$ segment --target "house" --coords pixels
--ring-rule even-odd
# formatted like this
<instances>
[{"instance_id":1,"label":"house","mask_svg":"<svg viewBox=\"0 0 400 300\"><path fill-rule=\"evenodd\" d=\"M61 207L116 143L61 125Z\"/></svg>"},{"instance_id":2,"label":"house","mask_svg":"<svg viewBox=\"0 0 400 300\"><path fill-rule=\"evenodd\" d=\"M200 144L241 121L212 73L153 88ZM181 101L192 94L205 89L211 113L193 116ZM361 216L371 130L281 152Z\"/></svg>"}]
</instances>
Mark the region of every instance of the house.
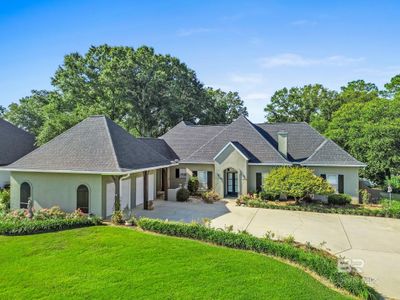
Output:
<instances>
[{"instance_id":1,"label":"house","mask_svg":"<svg viewBox=\"0 0 400 300\"><path fill-rule=\"evenodd\" d=\"M46 208L57 205L65 211L73 211L78 208L87 213L91 213L105 218L111 215L114 208L114 201L116 197L120 198L122 210L126 205L130 208L143 204L146 209L150 200L154 200L156 196L156 169L165 174L167 168L175 164L139 139L135 138L111 120L103 116L94 116L86 119L7 167L11 174L11 209L27 208L28 200L32 198L35 209ZM166 183L164 179L164 189Z\"/></svg>"},{"instance_id":2,"label":"house","mask_svg":"<svg viewBox=\"0 0 400 300\"><path fill-rule=\"evenodd\" d=\"M7 170L11 172L11 205L13 209L26 207L28 199L32 199L36 209L57 205L67 212L79 208L85 212L96 214L105 218L112 214L115 198L121 198L121 208L127 207L132 208L143 204L144 209L148 209L149 201L160 195L167 201L167 190L175 189L186 184L190 176L197 176L202 190L213 189L223 197L233 197L261 189L263 179L274 167L297 165L312 168L317 175L322 176L328 180L338 193L347 193L358 201L358 171L365 165L354 158L329 139L325 138L306 123L253 124L246 118L242 116L230 124L205 126L181 122L159 138L135 138L111 120L103 116L93 116L85 120L8 166Z\"/></svg>"},{"instance_id":3,"label":"house","mask_svg":"<svg viewBox=\"0 0 400 300\"><path fill-rule=\"evenodd\" d=\"M177 156L180 163L171 174L170 186L175 187L186 182L188 176L196 175L199 179L202 189L213 189L223 197L238 195L261 190L263 179L274 167L298 165L308 167L314 170L315 174L324 177L335 189L339 193L345 193L351 195L355 203L358 201L358 185L359 179L358 170L366 165L357 160L332 141L324 137L306 123L302 122L289 123L261 124L254 124L242 116L229 125L204 126L181 122L161 137Z\"/></svg>"},{"instance_id":4,"label":"house","mask_svg":"<svg viewBox=\"0 0 400 300\"><path fill-rule=\"evenodd\" d=\"M23 156L31 152L34 148L35 139L33 135L25 131L2 119L0 119L0 166L6 166L14 162ZM10 184L10 172L6 171L0 170L0 188L4 188L4 186Z\"/></svg>"}]
</instances>

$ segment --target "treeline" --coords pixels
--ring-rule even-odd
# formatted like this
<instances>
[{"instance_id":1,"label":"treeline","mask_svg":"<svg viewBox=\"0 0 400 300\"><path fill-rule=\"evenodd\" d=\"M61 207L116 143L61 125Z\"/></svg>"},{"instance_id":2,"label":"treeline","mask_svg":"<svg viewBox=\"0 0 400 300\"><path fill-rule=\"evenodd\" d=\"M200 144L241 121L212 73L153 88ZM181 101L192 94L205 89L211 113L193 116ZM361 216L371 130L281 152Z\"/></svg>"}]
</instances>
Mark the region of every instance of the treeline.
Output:
<instances>
[{"instance_id":1,"label":"treeline","mask_svg":"<svg viewBox=\"0 0 400 300\"><path fill-rule=\"evenodd\" d=\"M68 54L51 79L52 90L35 90L29 95L10 105L7 110L0 108L0 114L16 125L27 130L37 137L37 144L41 145L91 115L106 115L134 135L158 137L182 120L200 124L229 123L241 114L247 115L247 111L237 92L226 92L205 87L197 78L196 73L175 57L155 53L154 49L145 46L135 49L131 47L113 47L106 45L96 47L92 46L85 55L74 53Z\"/></svg>"},{"instance_id":2,"label":"treeline","mask_svg":"<svg viewBox=\"0 0 400 300\"><path fill-rule=\"evenodd\" d=\"M303 121L309 123L321 133L330 138L345 149L357 159L369 165L360 174L380 185L387 178L400 173L400 75L396 75L384 86L384 90L379 90L375 84L360 80L350 82L338 91L330 90L319 84L307 85L302 87L284 88L275 92L265 109L267 121L272 122L284 122Z\"/></svg>"}]
</instances>

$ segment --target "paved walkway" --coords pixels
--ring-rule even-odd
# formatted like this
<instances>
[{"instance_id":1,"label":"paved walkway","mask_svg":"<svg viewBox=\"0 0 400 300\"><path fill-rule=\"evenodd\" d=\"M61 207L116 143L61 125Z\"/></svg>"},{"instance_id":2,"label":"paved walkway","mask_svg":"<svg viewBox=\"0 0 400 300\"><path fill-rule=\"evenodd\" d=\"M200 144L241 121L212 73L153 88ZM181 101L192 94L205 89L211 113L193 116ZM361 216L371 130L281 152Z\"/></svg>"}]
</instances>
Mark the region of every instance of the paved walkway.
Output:
<instances>
[{"instance_id":1,"label":"paved walkway","mask_svg":"<svg viewBox=\"0 0 400 300\"><path fill-rule=\"evenodd\" d=\"M164 219L189 222L193 220L200 221L204 218L211 219L212 227L221 228L231 225L237 230L246 230L253 235L261 237L268 231L274 232L277 237L285 237L292 234L298 242L309 242L315 246L321 246L332 253L349 259L358 266L360 272L367 282L385 296L391 298L400 299L400 220L384 218L314 213L239 207L233 201L223 201L213 204L206 204L198 201L185 203L162 201L155 201L155 211L145 211L139 208L135 210L136 215Z\"/></svg>"}]
</instances>

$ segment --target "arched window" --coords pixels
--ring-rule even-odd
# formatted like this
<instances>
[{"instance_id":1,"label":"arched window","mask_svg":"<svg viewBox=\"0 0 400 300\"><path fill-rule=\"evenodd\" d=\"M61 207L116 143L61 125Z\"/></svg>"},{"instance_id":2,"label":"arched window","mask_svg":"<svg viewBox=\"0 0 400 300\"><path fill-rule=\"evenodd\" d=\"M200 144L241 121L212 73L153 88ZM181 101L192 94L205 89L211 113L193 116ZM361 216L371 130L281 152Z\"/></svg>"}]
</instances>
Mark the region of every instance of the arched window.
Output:
<instances>
[{"instance_id":1,"label":"arched window","mask_svg":"<svg viewBox=\"0 0 400 300\"><path fill-rule=\"evenodd\" d=\"M80 185L77 189L77 209L79 209L84 213L88 213L89 211L89 191L87 186L85 185Z\"/></svg>"},{"instance_id":2,"label":"arched window","mask_svg":"<svg viewBox=\"0 0 400 300\"><path fill-rule=\"evenodd\" d=\"M23 209L27 209L28 207L28 202L31 196L31 187L29 183L25 182L23 182L20 187L20 208Z\"/></svg>"}]
</instances>

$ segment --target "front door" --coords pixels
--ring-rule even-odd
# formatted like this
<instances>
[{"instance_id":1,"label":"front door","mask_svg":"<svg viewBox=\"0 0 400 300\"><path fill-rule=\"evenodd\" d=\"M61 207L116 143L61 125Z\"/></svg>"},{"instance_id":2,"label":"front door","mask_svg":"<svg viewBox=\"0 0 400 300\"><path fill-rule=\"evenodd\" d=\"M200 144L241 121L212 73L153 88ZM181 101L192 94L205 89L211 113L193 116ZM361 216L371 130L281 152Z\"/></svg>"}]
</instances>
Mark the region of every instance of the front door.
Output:
<instances>
[{"instance_id":1,"label":"front door","mask_svg":"<svg viewBox=\"0 0 400 300\"><path fill-rule=\"evenodd\" d=\"M227 172L227 195L230 196L237 196L238 194L238 179L237 172Z\"/></svg>"}]
</instances>

